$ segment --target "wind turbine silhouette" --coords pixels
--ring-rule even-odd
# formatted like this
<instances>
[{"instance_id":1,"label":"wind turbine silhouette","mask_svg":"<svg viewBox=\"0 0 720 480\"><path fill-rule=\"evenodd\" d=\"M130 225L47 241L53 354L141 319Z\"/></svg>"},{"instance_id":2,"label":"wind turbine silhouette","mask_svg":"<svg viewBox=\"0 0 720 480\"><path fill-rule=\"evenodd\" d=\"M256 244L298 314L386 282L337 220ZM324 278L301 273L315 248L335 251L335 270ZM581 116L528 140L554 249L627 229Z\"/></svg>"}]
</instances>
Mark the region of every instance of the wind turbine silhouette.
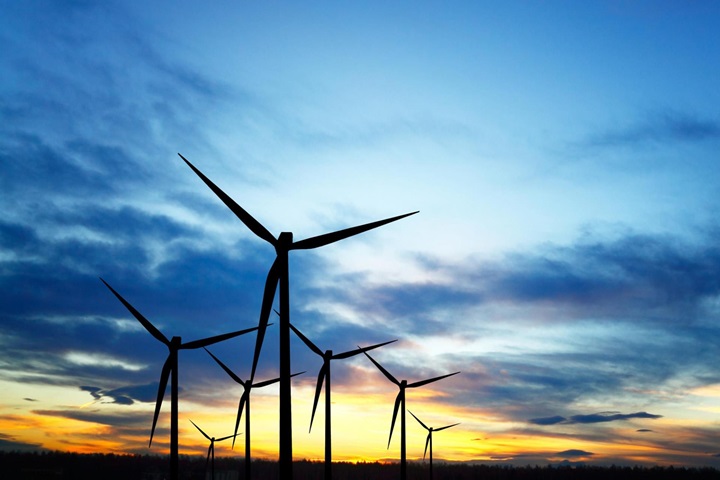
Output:
<instances>
[{"instance_id":1,"label":"wind turbine silhouette","mask_svg":"<svg viewBox=\"0 0 720 480\"><path fill-rule=\"evenodd\" d=\"M405 380L399 381L392 375L366 352L364 353L380 371L384 374L386 378L399 387L399 392L395 401L388 444L388 449L391 440L395 422L397 417L398 410L402 405L401 418L401 480L406 480L407 476L406 469L406 431L405 398L405 390L408 388L417 388L460 373L460 371L420 381L409 383Z\"/></svg>"},{"instance_id":2,"label":"wind turbine silhouette","mask_svg":"<svg viewBox=\"0 0 720 480\"><path fill-rule=\"evenodd\" d=\"M251 453L250 448L251 444L250 415L250 393L253 388L261 388L281 381L279 377L274 379L255 383L250 379L243 382L235 373L206 348L206 351L227 374L237 383L241 385L244 389L243 393L240 398L236 420L235 431L236 436L244 408L245 410L245 480L251 480ZM306 372L299 372L290 376L293 377ZM234 447L234 438L233 440L233 449Z\"/></svg>"},{"instance_id":3,"label":"wind turbine silhouette","mask_svg":"<svg viewBox=\"0 0 720 480\"><path fill-rule=\"evenodd\" d=\"M432 436L433 432L435 432L450 428L460 424L457 423L438 428L428 427L416 416L412 412L408 410L408 411L417 421L424 428L428 431L423 458L424 461L429 445L430 452L429 463L430 467L429 470L430 475L430 480L434 479L433 478L433 457Z\"/></svg>"},{"instance_id":4,"label":"wind turbine silhouette","mask_svg":"<svg viewBox=\"0 0 720 480\"><path fill-rule=\"evenodd\" d=\"M195 427L204 437L210 441L210 443L207 456L205 468L207 472L207 464L211 459L211 479L214 480L214 445L216 441L218 442L232 438L236 437L238 435L237 433L217 439L213 437L208 436L200 427L191 420L190 421Z\"/></svg>"},{"instance_id":5,"label":"wind turbine silhouette","mask_svg":"<svg viewBox=\"0 0 720 480\"><path fill-rule=\"evenodd\" d=\"M394 342L398 340L394 340L386 342L341 353L335 355L331 349L324 352L320 349L298 330L294 325L290 324L290 327L301 340L315 353L323 358L323 365L320 370L318 376L309 431L311 431L315 413L323 383L325 380L325 480L331 480L332 476L332 452L331 429L331 360L345 359Z\"/></svg>"},{"instance_id":6,"label":"wind turbine silhouette","mask_svg":"<svg viewBox=\"0 0 720 480\"><path fill-rule=\"evenodd\" d=\"M279 396L279 475L284 480L292 480L292 434L290 342L289 275L289 251L294 250L315 249L387 224L417 213L413 212L398 216L313 237L295 242L292 232L283 232L276 238L261 224L184 157L178 154L195 173L253 233L273 246L278 254L269 271L266 281L261 309L259 327L250 379L254 378L261 347L278 283L279 287L280 326L279 337L279 363L280 383Z\"/></svg>"},{"instance_id":7,"label":"wind turbine silhouette","mask_svg":"<svg viewBox=\"0 0 720 480\"><path fill-rule=\"evenodd\" d=\"M173 336L170 340L104 280L99 278L151 335L168 347L169 353L162 369L159 385L149 444L151 446L156 425L169 378L171 375L171 416L170 475L172 480L178 480L178 350L197 349L214 344L259 329L256 327L184 343L180 336Z\"/></svg>"}]
</instances>

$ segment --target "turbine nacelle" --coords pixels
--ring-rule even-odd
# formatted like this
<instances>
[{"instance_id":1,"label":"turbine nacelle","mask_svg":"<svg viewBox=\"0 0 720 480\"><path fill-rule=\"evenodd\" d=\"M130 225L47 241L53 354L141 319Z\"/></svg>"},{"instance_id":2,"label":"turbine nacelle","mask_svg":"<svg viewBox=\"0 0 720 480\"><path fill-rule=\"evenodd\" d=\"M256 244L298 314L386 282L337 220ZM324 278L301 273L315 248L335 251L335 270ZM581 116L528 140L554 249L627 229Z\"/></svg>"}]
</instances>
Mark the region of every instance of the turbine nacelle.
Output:
<instances>
[{"instance_id":1,"label":"turbine nacelle","mask_svg":"<svg viewBox=\"0 0 720 480\"><path fill-rule=\"evenodd\" d=\"M279 255L281 251L288 251L292 249L293 241L293 232L281 232L277 239L277 243L275 245L276 251Z\"/></svg>"}]
</instances>

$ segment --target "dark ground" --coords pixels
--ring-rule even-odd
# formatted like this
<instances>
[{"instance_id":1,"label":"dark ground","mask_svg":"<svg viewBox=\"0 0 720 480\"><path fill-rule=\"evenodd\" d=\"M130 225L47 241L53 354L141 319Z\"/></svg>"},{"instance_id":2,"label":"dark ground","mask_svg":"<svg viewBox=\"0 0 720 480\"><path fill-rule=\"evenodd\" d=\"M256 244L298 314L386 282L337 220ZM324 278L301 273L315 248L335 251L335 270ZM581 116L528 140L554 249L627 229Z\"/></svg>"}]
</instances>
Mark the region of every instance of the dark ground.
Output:
<instances>
[{"instance_id":1,"label":"dark ground","mask_svg":"<svg viewBox=\"0 0 720 480\"><path fill-rule=\"evenodd\" d=\"M153 480L165 478L168 470L168 459L164 457L144 455L80 454L56 452L0 452L0 478L28 480L64 479L81 480L89 479L116 480ZM520 467L456 464L434 464L434 480L525 480L608 479L615 480L632 479L691 480L720 479L720 471L712 468L655 467L534 466ZM337 463L333 465L334 480L395 480L399 478L399 465L375 463ZM243 479L243 461L235 458L218 458L215 463L216 480ZM180 464L181 478L185 480L205 479L205 459L196 457L181 457ZM300 461L294 463L294 475L296 480L323 480L323 464L319 462ZM258 460L253 462L253 480L278 480L276 462ZM412 463L408 465L408 480L423 480L429 478L428 464Z\"/></svg>"}]
</instances>

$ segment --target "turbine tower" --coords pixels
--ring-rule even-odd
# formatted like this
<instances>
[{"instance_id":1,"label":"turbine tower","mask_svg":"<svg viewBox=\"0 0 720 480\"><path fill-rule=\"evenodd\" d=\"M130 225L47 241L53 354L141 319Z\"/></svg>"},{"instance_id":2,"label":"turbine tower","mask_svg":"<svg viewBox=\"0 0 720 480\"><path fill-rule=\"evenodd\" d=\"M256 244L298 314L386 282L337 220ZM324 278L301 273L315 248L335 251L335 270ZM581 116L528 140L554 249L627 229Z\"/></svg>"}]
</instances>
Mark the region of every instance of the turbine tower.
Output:
<instances>
[{"instance_id":1,"label":"turbine tower","mask_svg":"<svg viewBox=\"0 0 720 480\"><path fill-rule=\"evenodd\" d=\"M238 412L236 419L235 432L236 436L243 411L245 409L245 480L251 480L251 441L250 418L250 393L253 388L261 388L279 382L280 378L254 383L250 379L243 381L228 367L207 349L206 351L227 374L237 383L241 385L244 389L239 401ZM299 372L290 376L293 377L306 372ZM233 440L233 449L234 447L234 438Z\"/></svg>"},{"instance_id":2,"label":"turbine tower","mask_svg":"<svg viewBox=\"0 0 720 480\"><path fill-rule=\"evenodd\" d=\"M323 358L323 365L320 370L318 376L309 431L311 431L314 418L319 398L323 385L323 381L325 381L325 480L331 480L332 476L332 452L331 429L331 360L345 359L394 342L398 340L394 340L337 354L333 354L333 350L327 350L324 352L313 343L294 326L290 323L290 327L301 340L315 353Z\"/></svg>"},{"instance_id":3,"label":"turbine tower","mask_svg":"<svg viewBox=\"0 0 720 480\"><path fill-rule=\"evenodd\" d=\"M428 445L430 450L429 463L429 474L430 480L434 479L433 478L433 451L432 436L433 432L435 432L450 428L460 424L457 423L438 428L428 427L416 416L412 412L408 410L408 411L417 421L424 428L428 431L423 458L424 460L428 450Z\"/></svg>"},{"instance_id":4,"label":"turbine tower","mask_svg":"<svg viewBox=\"0 0 720 480\"><path fill-rule=\"evenodd\" d=\"M280 330L279 335L279 371L280 375L279 404L279 475L284 480L292 480L292 436L290 339L289 272L288 253L293 250L315 249L387 224L416 213L414 212L298 241L293 241L293 232L283 232L276 238L261 224L179 153L182 159L196 174L254 234L269 243L275 248L277 256L270 269L266 281L261 310L259 328L250 379L253 380L264 335L278 283L279 287Z\"/></svg>"},{"instance_id":5,"label":"turbine tower","mask_svg":"<svg viewBox=\"0 0 720 480\"><path fill-rule=\"evenodd\" d=\"M214 466L214 445L216 441L218 442L232 438L236 437L238 435L237 433L217 439L213 437L208 436L200 427L191 420L190 421L195 427L204 437L210 441L206 462L205 470L207 471L208 462L211 461L211 480L214 480L214 475L215 471Z\"/></svg>"},{"instance_id":6,"label":"turbine tower","mask_svg":"<svg viewBox=\"0 0 720 480\"><path fill-rule=\"evenodd\" d=\"M397 417L398 409L402 406L401 415L401 480L406 480L407 476L406 467L406 437L405 390L408 388L417 388L460 373L456 372L411 383L406 380L399 381L392 375L366 352L363 352L372 362L385 376L389 380L399 387L399 392L395 401L388 444L388 449L391 440L395 422Z\"/></svg>"},{"instance_id":7,"label":"turbine tower","mask_svg":"<svg viewBox=\"0 0 720 480\"><path fill-rule=\"evenodd\" d=\"M178 480L178 350L196 349L208 346L259 329L256 327L211 337L199 340L183 343L181 337L173 336L170 340L105 281L101 277L100 279L152 336L168 347L169 354L163 366L160 379L149 444L151 446L156 425L169 378L171 374L171 424L170 469L171 480Z\"/></svg>"}]
</instances>

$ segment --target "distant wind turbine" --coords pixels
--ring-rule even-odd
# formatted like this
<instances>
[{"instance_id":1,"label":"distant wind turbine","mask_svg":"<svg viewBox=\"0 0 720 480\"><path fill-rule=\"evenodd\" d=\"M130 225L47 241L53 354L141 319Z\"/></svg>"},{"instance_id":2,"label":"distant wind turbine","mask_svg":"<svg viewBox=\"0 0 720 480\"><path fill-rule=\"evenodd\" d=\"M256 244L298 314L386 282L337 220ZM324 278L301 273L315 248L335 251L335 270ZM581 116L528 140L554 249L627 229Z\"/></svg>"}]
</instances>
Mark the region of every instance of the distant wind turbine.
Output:
<instances>
[{"instance_id":1,"label":"distant wind turbine","mask_svg":"<svg viewBox=\"0 0 720 480\"><path fill-rule=\"evenodd\" d=\"M289 273L288 255L290 250L315 249L390 223L416 213L414 212L294 242L292 232L283 232L276 238L261 224L184 157L178 154L196 174L255 235L269 243L275 248L277 256L269 271L266 281L261 309L259 328L250 379L254 379L261 347L278 283L279 283L280 330L279 335L279 371L280 375L279 406L279 473L282 480L292 480L292 435L290 338Z\"/></svg>"},{"instance_id":2,"label":"distant wind turbine","mask_svg":"<svg viewBox=\"0 0 720 480\"><path fill-rule=\"evenodd\" d=\"M214 446L215 442L219 442L227 439L236 437L239 434L230 435L217 439L213 437L208 436L200 427L191 420L190 421L195 427L204 437L210 441L210 443L207 456L205 469L207 470L208 462L211 461L211 480L214 480L214 475L215 471L214 466Z\"/></svg>"},{"instance_id":3,"label":"distant wind turbine","mask_svg":"<svg viewBox=\"0 0 720 480\"><path fill-rule=\"evenodd\" d=\"M430 450L429 463L429 475L431 480L433 479L433 451L432 436L433 432L435 432L450 428L460 424L457 423L438 428L428 427L416 416L412 412L408 410L408 411L417 421L424 428L428 431L423 458L424 460L428 450L428 445Z\"/></svg>"},{"instance_id":4,"label":"distant wind turbine","mask_svg":"<svg viewBox=\"0 0 720 480\"><path fill-rule=\"evenodd\" d=\"M406 467L406 437L405 390L408 388L417 388L460 373L456 372L411 383L406 380L399 381L392 375L366 352L364 353L386 377L386 378L399 387L399 392L395 401L388 444L388 449L391 440L395 422L397 417L398 409L402 406L401 415L401 480L406 480L407 476Z\"/></svg>"},{"instance_id":5,"label":"distant wind turbine","mask_svg":"<svg viewBox=\"0 0 720 480\"><path fill-rule=\"evenodd\" d=\"M251 441L250 418L250 396L252 388L261 388L281 381L279 377L274 379L255 383L249 379L245 381L241 380L233 371L207 349L206 351L215 361L234 381L242 386L244 390L240 398L236 420L235 431L236 436L243 411L245 409L245 480L251 480ZM306 372L300 372L290 376L297 376ZM233 440L233 449L234 447L234 438Z\"/></svg>"},{"instance_id":6,"label":"distant wind turbine","mask_svg":"<svg viewBox=\"0 0 720 480\"><path fill-rule=\"evenodd\" d=\"M175 335L170 340L105 281L101 277L100 279L123 304L152 336L168 347L169 354L163 366L160 379L149 444L151 446L156 425L169 378L171 374L171 443L170 447L171 457L170 475L172 480L178 480L178 350L184 350L201 348L259 329L255 327L194 341L183 343L181 337Z\"/></svg>"},{"instance_id":7,"label":"distant wind turbine","mask_svg":"<svg viewBox=\"0 0 720 480\"><path fill-rule=\"evenodd\" d=\"M325 384L325 480L331 480L332 476L332 452L331 429L331 360L345 359L394 342L398 340L390 341L366 347L356 349L335 355L331 349L324 352L313 343L294 326L290 323L290 327L301 340L315 353L323 358L323 365L319 371L309 431L311 431L315 413L324 380Z\"/></svg>"}]
</instances>

